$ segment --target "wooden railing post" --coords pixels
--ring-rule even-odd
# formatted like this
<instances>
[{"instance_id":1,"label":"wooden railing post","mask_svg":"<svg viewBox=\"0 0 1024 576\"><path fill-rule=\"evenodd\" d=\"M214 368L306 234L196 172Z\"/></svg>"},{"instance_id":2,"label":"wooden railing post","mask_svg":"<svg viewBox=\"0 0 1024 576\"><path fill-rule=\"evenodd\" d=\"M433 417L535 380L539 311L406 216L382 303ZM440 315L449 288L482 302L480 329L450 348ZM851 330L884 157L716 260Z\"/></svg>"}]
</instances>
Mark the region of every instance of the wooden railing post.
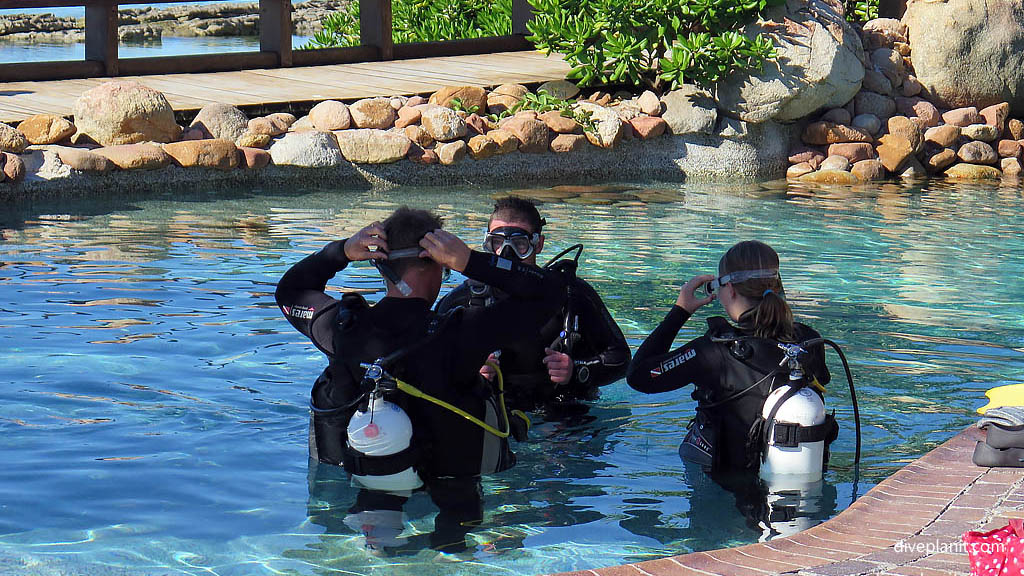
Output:
<instances>
[{"instance_id":1,"label":"wooden railing post","mask_svg":"<svg viewBox=\"0 0 1024 576\"><path fill-rule=\"evenodd\" d=\"M392 9L391 0L359 0L360 18L360 44L366 46L372 46L378 48L380 60L392 60L394 56L394 47L392 23Z\"/></svg>"},{"instance_id":2,"label":"wooden railing post","mask_svg":"<svg viewBox=\"0 0 1024 576\"><path fill-rule=\"evenodd\" d=\"M293 30L292 15L292 5L290 0L260 0L259 4L260 10L260 48L262 52L275 52L278 56L278 66L289 68L292 64L292 34Z\"/></svg>"},{"instance_id":3,"label":"wooden railing post","mask_svg":"<svg viewBox=\"0 0 1024 576\"><path fill-rule=\"evenodd\" d=\"M888 18L901 19L906 10L906 0L879 0L879 17Z\"/></svg>"},{"instance_id":4,"label":"wooden railing post","mask_svg":"<svg viewBox=\"0 0 1024 576\"><path fill-rule=\"evenodd\" d=\"M512 5L512 33L515 35L528 35L529 33L526 27L527 22L531 19L533 15L531 6L527 0L513 0Z\"/></svg>"},{"instance_id":5,"label":"wooden railing post","mask_svg":"<svg viewBox=\"0 0 1024 576\"><path fill-rule=\"evenodd\" d=\"M103 63L105 76L118 76L118 14L116 1L108 0L94 0L85 2L85 59Z\"/></svg>"}]
</instances>

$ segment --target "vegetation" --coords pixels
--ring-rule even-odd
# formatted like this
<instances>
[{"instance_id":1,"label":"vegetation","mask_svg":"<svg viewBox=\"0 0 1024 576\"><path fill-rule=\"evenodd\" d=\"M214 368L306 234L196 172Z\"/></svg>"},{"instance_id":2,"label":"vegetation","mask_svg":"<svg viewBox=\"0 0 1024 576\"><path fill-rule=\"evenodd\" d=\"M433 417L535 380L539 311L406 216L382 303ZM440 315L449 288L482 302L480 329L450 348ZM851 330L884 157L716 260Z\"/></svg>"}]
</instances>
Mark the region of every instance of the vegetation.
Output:
<instances>
[{"instance_id":1,"label":"vegetation","mask_svg":"<svg viewBox=\"0 0 1024 576\"><path fill-rule=\"evenodd\" d=\"M847 22L863 23L879 17L879 0L847 0L845 3Z\"/></svg>"},{"instance_id":2,"label":"vegetation","mask_svg":"<svg viewBox=\"0 0 1024 576\"><path fill-rule=\"evenodd\" d=\"M673 89L686 81L708 86L737 69L761 69L765 60L775 57L774 45L763 34L749 39L738 32L740 27L753 20L767 8L783 4L785 0L530 0L536 15L528 25L531 41L542 51L560 53L573 68L569 76L581 85L617 83L649 86L659 90L668 83Z\"/></svg>"},{"instance_id":3,"label":"vegetation","mask_svg":"<svg viewBox=\"0 0 1024 576\"><path fill-rule=\"evenodd\" d=\"M512 0L396 0L392 3L393 39L395 43L420 42L511 35ZM359 46L359 1L353 0L341 11L328 16L322 23L324 29L316 34L302 49Z\"/></svg>"},{"instance_id":4,"label":"vegetation","mask_svg":"<svg viewBox=\"0 0 1024 576\"><path fill-rule=\"evenodd\" d=\"M533 110L540 114L552 111L558 111L561 116L573 119L583 127L585 131L596 132L596 126L589 111L574 108L575 100L565 100L552 95L541 89L537 93L527 92L515 105L499 114L489 114L489 119L496 122L505 117L514 115L518 112L524 110Z\"/></svg>"}]
</instances>

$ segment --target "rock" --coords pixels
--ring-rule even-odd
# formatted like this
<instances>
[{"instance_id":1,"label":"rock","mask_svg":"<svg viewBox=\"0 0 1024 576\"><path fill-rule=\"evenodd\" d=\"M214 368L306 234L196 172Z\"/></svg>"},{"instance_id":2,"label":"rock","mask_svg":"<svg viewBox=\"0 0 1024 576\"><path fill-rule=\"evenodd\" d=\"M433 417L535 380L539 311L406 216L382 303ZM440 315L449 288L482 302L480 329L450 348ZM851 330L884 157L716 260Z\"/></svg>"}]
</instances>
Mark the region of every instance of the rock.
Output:
<instances>
[{"instance_id":1,"label":"rock","mask_svg":"<svg viewBox=\"0 0 1024 576\"><path fill-rule=\"evenodd\" d=\"M415 95L407 99L405 106L412 108L429 103L428 102L428 99L419 95Z\"/></svg>"},{"instance_id":2,"label":"rock","mask_svg":"<svg viewBox=\"0 0 1024 576\"><path fill-rule=\"evenodd\" d=\"M309 132L293 132L286 134L271 145L269 152L275 165L284 166L289 165L310 168L317 168L337 166L341 164L344 159L335 134L327 132L311 131Z\"/></svg>"},{"instance_id":3,"label":"rock","mask_svg":"<svg viewBox=\"0 0 1024 576\"><path fill-rule=\"evenodd\" d=\"M347 105L341 102L333 100L326 100L315 105L310 111L308 117L314 129L318 131L327 132L337 130L343 130L349 128L352 123L352 119L351 114Z\"/></svg>"},{"instance_id":4,"label":"rock","mask_svg":"<svg viewBox=\"0 0 1024 576\"><path fill-rule=\"evenodd\" d=\"M557 134L583 134L583 128L576 120L570 117L563 116L560 111L552 110L539 115L538 119L543 122L551 130Z\"/></svg>"},{"instance_id":5,"label":"rock","mask_svg":"<svg viewBox=\"0 0 1024 576\"><path fill-rule=\"evenodd\" d=\"M630 101L626 101L607 106L616 112L622 122L627 123L632 119L641 116L643 114L638 105Z\"/></svg>"},{"instance_id":6,"label":"rock","mask_svg":"<svg viewBox=\"0 0 1024 576\"><path fill-rule=\"evenodd\" d=\"M985 123L995 127L998 131L1000 136L1005 128L1007 119L1010 111L1009 103L1002 102L997 104L984 108L979 112L985 119Z\"/></svg>"},{"instance_id":7,"label":"rock","mask_svg":"<svg viewBox=\"0 0 1024 576\"><path fill-rule=\"evenodd\" d=\"M893 91L892 82L882 73L872 68L864 71L863 88L864 89L886 96L893 96Z\"/></svg>"},{"instance_id":8,"label":"rock","mask_svg":"<svg viewBox=\"0 0 1024 576\"><path fill-rule=\"evenodd\" d=\"M240 157L240 165L250 170L257 170L266 167L271 161L271 154L265 150L259 148L243 147L239 147Z\"/></svg>"},{"instance_id":9,"label":"rock","mask_svg":"<svg viewBox=\"0 0 1024 576\"><path fill-rule=\"evenodd\" d=\"M380 129L385 130L393 127L396 117L396 111L391 107L389 98L370 98L359 100L348 107L354 126L358 128Z\"/></svg>"},{"instance_id":10,"label":"rock","mask_svg":"<svg viewBox=\"0 0 1024 576\"><path fill-rule=\"evenodd\" d=\"M428 101L429 103L452 108L452 101L458 99L461 103L461 109L471 113L480 111L482 113L487 110L487 96L486 92L483 88L476 86L447 86L431 95Z\"/></svg>"},{"instance_id":11,"label":"rock","mask_svg":"<svg viewBox=\"0 0 1024 576\"><path fill-rule=\"evenodd\" d=\"M897 112L905 116L917 117L921 122L922 126L926 128L939 125L941 121L941 116L937 108L929 102L920 98L911 98L897 97L895 100Z\"/></svg>"},{"instance_id":12,"label":"rock","mask_svg":"<svg viewBox=\"0 0 1024 576\"><path fill-rule=\"evenodd\" d=\"M292 114L283 112L268 114L270 115L266 116L275 122L285 125L287 129L290 129L297 121L296 117ZM308 118L308 114L306 117Z\"/></svg>"},{"instance_id":13,"label":"rock","mask_svg":"<svg viewBox=\"0 0 1024 576\"><path fill-rule=\"evenodd\" d=\"M1016 140L1000 140L997 145L997 152L1000 157L1003 158L1019 157L1021 152L1021 144Z\"/></svg>"},{"instance_id":14,"label":"rock","mask_svg":"<svg viewBox=\"0 0 1024 576\"><path fill-rule=\"evenodd\" d=\"M407 107L402 107L397 112L397 118L394 124L396 128L405 128L411 125L419 123L421 119L421 113L420 109Z\"/></svg>"},{"instance_id":15,"label":"rock","mask_svg":"<svg viewBox=\"0 0 1024 576\"><path fill-rule=\"evenodd\" d=\"M498 147L497 154L505 154L517 150L520 144L519 138L509 130L497 129L489 132L488 137L494 141Z\"/></svg>"},{"instance_id":16,"label":"rock","mask_svg":"<svg viewBox=\"0 0 1024 576\"><path fill-rule=\"evenodd\" d=\"M834 143L853 142L869 142L873 141L873 137L869 134L858 129L847 126L839 125L827 122L815 122L807 125L802 135L803 142L807 144L821 146Z\"/></svg>"},{"instance_id":17,"label":"rock","mask_svg":"<svg viewBox=\"0 0 1024 576\"><path fill-rule=\"evenodd\" d=\"M912 179L927 178L927 173L925 168L916 157L912 156L906 162L900 175L901 179Z\"/></svg>"},{"instance_id":18,"label":"rock","mask_svg":"<svg viewBox=\"0 0 1024 576\"><path fill-rule=\"evenodd\" d=\"M450 108L438 105L433 105L421 108L421 125L434 140L444 142L455 140L466 136L468 129L466 122L454 111Z\"/></svg>"},{"instance_id":19,"label":"rock","mask_svg":"<svg viewBox=\"0 0 1024 576\"><path fill-rule=\"evenodd\" d=\"M877 135L881 129L882 124L880 118L872 114L859 114L852 119L852 126L872 135Z\"/></svg>"},{"instance_id":20,"label":"rock","mask_svg":"<svg viewBox=\"0 0 1024 576\"><path fill-rule=\"evenodd\" d=\"M544 123L528 114L518 114L502 123L501 129L511 133L519 140L520 144L518 148L522 153L543 153L548 151L551 137L549 128Z\"/></svg>"},{"instance_id":21,"label":"rock","mask_svg":"<svg viewBox=\"0 0 1024 576\"><path fill-rule=\"evenodd\" d=\"M820 119L821 121L830 122L837 124L849 125L852 121L852 118L849 112L843 108L833 108L822 115Z\"/></svg>"},{"instance_id":22,"label":"rock","mask_svg":"<svg viewBox=\"0 0 1024 576\"><path fill-rule=\"evenodd\" d=\"M798 144L790 149L788 160L790 164L811 163L816 169L822 160L826 157L824 153L817 149Z\"/></svg>"},{"instance_id":23,"label":"rock","mask_svg":"<svg viewBox=\"0 0 1024 576\"><path fill-rule=\"evenodd\" d=\"M866 159L854 163L851 168L851 173L861 181L865 182L883 180L886 178L886 170L881 161L874 159Z\"/></svg>"},{"instance_id":24,"label":"rock","mask_svg":"<svg viewBox=\"0 0 1024 576\"><path fill-rule=\"evenodd\" d=\"M993 148L987 143L980 141L971 141L961 146L957 152L958 158L964 162L976 164L997 164L999 157Z\"/></svg>"},{"instance_id":25,"label":"rock","mask_svg":"<svg viewBox=\"0 0 1024 576\"><path fill-rule=\"evenodd\" d=\"M957 155L953 150L946 148L929 157L926 162L926 168L932 172L940 172L957 161Z\"/></svg>"},{"instance_id":26,"label":"rock","mask_svg":"<svg viewBox=\"0 0 1024 576\"><path fill-rule=\"evenodd\" d=\"M822 109L841 107L859 91L864 74L862 45L856 33L842 15L841 3L822 0L803 0L799 2L788 2L765 11L762 18L743 27L741 33L751 38L761 33L773 42L778 57L765 62L762 71L736 71L725 77L715 88L715 99L724 114L749 122L760 123L772 119L781 122L795 121Z\"/></svg>"},{"instance_id":27,"label":"rock","mask_svg":"<svg viewBox=\"0 0 1024 576\"><path fill-rule=\"evenodd\" d=\"M917 121L903 116L892 116L888 122L888 133L902 137L908 141L911 145L913 154L920 152L924 144L924 135L920 126Z\"/></svg>"},{"instance_id":28,"label":"rock","mask_svg":"<svg viewBox=\"0 0 1024 576\"><path fill-rule=\"evenodd\" d=\"M12 127L4 123L0 122L0 151L18 154L22 153L29 144L27 139L24 134Z\"/></svg>"},{"instance_id":29,"label":"rock","mask_svg":"<svg viewBox=\"0 0 1024 576\"><path fill-rule=\"evenodd\" d=\"M486 120L477 114L474 113L469 115L464 119L468 128L477 134L485 134L488 130L488 125Z\"/></svg>"},{"instance_id":30,"label":"rock","mask_svg":"<svg viewBox=\"0 0 1024 576\"><path fill-rule=\"evenodd\" d=\"M635 136L640 139L646 140L662 136L666 131L668 127L667 123L663 118L650 116L641 116L628 121L633 130Z\"/></svg>"},{"instance_id":31,"label":"rock","mask_svg":"<svg viewBox=\"0 0 1024 576\"><path fill-rule=\"evenodd\" d=\"M29 144L44 145L55 144L68 138L76 132L75 126L63 117L52 114L36 114L19 123L17 128L25 137Z\"/></svg>"},{"instance_id":32,"label":"rock","mask_svg":"<svg viewBox=\"0 0 1024 576\"><path fill-rule=\"evenodd\" d=\"M909 75L904 80L901 89L902 95L906 97L913 97L919 95L922 91L923 88L919 80L914 75Z\"/></svg>"},{"instance_id":33,"label":"rock","mask_svg":"<svg viewBox=\"0 0 1024 576\"><path fill-rule=\"evenodd\" d=\"M557 80L545 82L538 87L537 92L539 94L543 91L552 97L564 100L568 100L577 96L580 92L578 86L571 82L564 80Z\"/></svg>"},{"instance_id":34,"label":"rock","mask_svg":"<svg viewBox=\"0 0 1024 576\"><path fill-rule=\"evenodd\" d=\"M843 156L837 155L831 155L821 162L820 170L829 170L848 171L851 163L850 160Z\"/></svg>"},{"instance_id":35,"label":"rock","mask_svg":"<svg viewBox=\"0 0 1024 576\"><path fill-rule=\"evenodd\" d=\"M0 153L4 157L3 168L4 177L11 182L18 182L24 179L26 175L26 167L24 162L20 157L15 154L6 151Z\"/></svg>"},{"instance_id":36,"label":"rock","mask_svg":"<svg viewBox=\"0 0 1024 576\"><path fill-rule=\"evenodd\" d=\"M114 169L115 165L106 157L86 149L67 147L59 147L57 150L58 157L62 163L75 170L86 172L108 172Z\"/></svg>"},{"instance_id":37,"label":"rock","mask_svg":"<svg viewBox=\"0 0 1024 576\"><path fill-rule=\"evenodd\" d=\"M839 143L835 144L831 144L828 149L828 156L840 156L845 158L851 163L855 163L862 160L871 159L875 157L874 147L869 143Z\"/></svg>"},{"instance_id":38,"label":"rock","mask_svg":"<svg viewBox=\"0 0 1024 576\"><path fill-rule=\"evenodd\" d=\"M189 128L183 130L181 138L183 140L200 140L207 139L211 138L211 137L206 130L198 128Z\"/></svg>"},{"instance_id":39,"label":"rock","mask_svg":"<svg viewBox=\"0 0 1024 576\"><path fill-rule=\"evenodd\" d=\"M815 169L807 162L795 164L789 167L786 174L787 179L797 179L806 174L812 173Z\"/></svg>"},{"instance_id":40,"label":"rock","mask_svg":"<svg viewBox=\"0 0 1024 576\"><path fill-rule=\"evenodd\" d=\"M798 180L805 183L828 184L850 185L858 183L858 178L853 174L844 170L825 170L823 169L803 175Z\"/></svg>"},{"instance_id":41,"label":"rock","mask_svg":"<svg viewBox=\"0 0 1024 576\"><path fill-rule=\"evenodd\" d=\"M187 141L167 144L162 148L177 164L183 167L193 167L212 168L222 170L231 170L238 167L239 154L236 146L232 141L223 139L209 139L205 140Z\"/></svg>"},{"instance_id":42,"label":"rock","mask_svg":"<svg viewBox=\"0 0 1024 576\"><path fill-rule=\"evenodd\" d=\"M885 76L891 83L894 87L902 85L902 80L906 73L903 66L903 59L901 55L894 50L887 48L881 48L871 52L870 59L875 68Z\"/></svg>"},{"instance_id":43,"label":"rock","mask_svg":"<svg viewBox=\"0 0 1024 576\"><path fill-rule=\"evenodd\" d=\"M344 158L350 162L364 164L382 164L396 162L406 157L412 142L408 137L400 133L374 129L352 129L350 130L340 130L334 133L337 139L338 145Z\"/></svg>"},{"instance_id":44,"label":"rock","mask_svg":"<svg viewBox=\"0 0 1024 576\"><path fill-rule=\"evenodd\" d=\"M171 142L180 139L181 129L175 121L173 110L163 94L134 81L117 80L104 83L83 93L74 104L75 124L79 133L105 146L146 142Z\"/></svg>"},{"instance_id":45,"label":"rock","mask_svg":"<svg viewBox=\"0 0 1024 576\"><path fill-rule=\"evenodd\" d=\"M1020 1L994 2L986 0L950 0L946 2L913 2L908 4L903 20L908 25L914 70L928 98L942 107L952 108L975 105L986 106L1006 101L1017 114L1024 112L1024 6Z\"/></svg>"},{"instance_id":46,"label":"rock","mask_svg":"<svg viewBox=\"0 0 1024 576\"><path fill-rule=\"evenodd\" d=\"M97 149L93 151L107 158L115 165L122 170L151 170L165 167L172 162L171 157L158 146L148 142L144 143L117 145Z\"/></svg>"},{"instance_id":47,"label":"rock","mask_svg":"<svg viewBox=\"0 0 1024 576\"><path fill-rule=\"evenodd\" d=\"M930 128L925 131L925 140L942 148L951 148L958 141L961 135L961 128L955 125L945 124L947 125L938 126Z\"/></svg>"},{"instance_id":48,"label":"rock","mask_svg":"<svg viewBox=\"0 0 1024 576\"><path fill-rule=\"evenodd\" d=\"M973 124L980 124L985 122L984 118L980 115L975 107L971 106L969 107L959 108L948 111L942 114L942 119L944 123L956 126L964 127Z\"/></svg>"},{"instance_id":49,"label":"rock","mask_svg":"<svg viewBox=\"0 0 1024 576\"><path fill-rule=\"evenodd\" d=\"M1007 124L1007 129L1013 139L1018 140L1024 139L1024 122L1018 119L1010 119Z\"/></svg>"},{"instance_id":50,"label":"rock","mask_svg":"<svg viewBox=\"0 0 1024 576\"><path fill-rule=\"evenodd\" d=\"M550 144L550 151L557 153L563 153L572 152L581 149L587 145L587 140L585 136L581 134L557 134Z\"/></svg>"},{"instance_id":51,"label":"rock","mask_svg":"<svg viewBox=\"0 0 1024 576\"><path fill-rule=\"evenodd\" d=\"M600 105L588 102L580 102L574 105L574 109L578 111L582 110L585 114L589 114L590 120L595 129L586 131L585 135L589 142L595 146L603 148L613 148L623 136L623 123L615 111ZM667 122L669 120L663 117Z\"/></svg>"},{"instance_id":52,"label":"rock","mask_svg":"<svg viewBox=\"0 0 1024 576\"><path fill-rule=\"evenodd\" d=\"M452 165L462 160L467 155L467 143L461 140L437 145L436 151L439 161L443 165Z\"/></svg>"},{"instance_id":53,"label":"rock","mask_svg":"<svg viewBox=\"0 0 1024 576\"><path fill-rule=\"evenodd\" d=\"M999 179L1003 176L1000 170L992 166L981 165L965 163L960 163L952 166L945 171L946 178L971 180L982 179Z\"/></svg>"},{"instance_id":54,"label":"rock","mask_svg":"<svg viewBox=\"0 0 1024 576\"><path fill-rule=\"evenodd\" d=\"M469 139L467 146L469 154L474 160L480 160L492 157L498 153L498 145L490 138L484 135L478 135Z\"/></svg>"},{"instance_id":55,"label":"rock","mask_svg":"<svg viewBox=\"0 0 1024 576\"><path fill-rule=\"evenodd\" d=\"M719 118L717 131L717 135L724 139L742 141L746 141L750 134L750 124L741 120L723 116Z\"/></svg>"},{"instance_id":56,"label":"rock","mask_svg":"<svg viewBox=\"0 0 1024 576\"><path fill-rule=\"evenodd\" d=\"M691 85L685 85L679 89L669 92L661 98L665 108L661 117L667 122L669 133L676 135L681 135L697 133L711 134L714 130L718 114L715 102L709 93Z\"/></svg>"},{"instance_id":57,"label":"rock","mask_svg":"<svg viewBox=\"0 0 1024 576\"><path fill-rule=\"evenodd\" d=\"M996 127L988 124L974 124L961 128L961 135L972 140L977 140L985 142L992 142L998 139L1000 132Z\"/></svg>"},{"instance_id":58,"label":"rock","mask_svg":"<svg viewBox=\"0 0 1024 576\"><path fill-rule=\"evenodd\" d=\"M404 134L415 144L423 148L427 148L432 147L435 141L425 129L418 125L412 125L404 128Z\"/></svg>"},{"instance_id":59,"label":"rock","mask_svg":"<svg viewBox=\"0 0 1024 576\"><path fill-rule=\"evenodd\" d=\"M873 50L883 47L892 47L894 43L899 42L905 43L908 38L908 33L907 26L898 19L886 18L877 18L864 23L862 30L862 38L865 44L865 50Z\"/></svg>"},{"instance_id":60,"label":"rock","mask_svg":"<svg viewBox=\"0 0 1024 576\"><path fill-rule=\"evenodd\" d=\"M396 112L404 106L407 99L407 97L403 96L393 96L389 99L389 103Z\"/></svg>"},{"instance_id":61,"label":"rock","mask_svg":"<svg viewBox=\"0 0 1024 576\"><path fill-rule=\"evenodd\" d=\"M424 165L437 164L439 160L437 153L431 149L427 149L425 150L414 144L410 149L408 157L412 162Z\"/></svg>"},{"instance_id":62,"label":"rock","mask_svg":"<svg viewBox=\"0 0 1024 576\"><path fill-rule=\"evenodd\" d=\"M660 116L664 110L664 105L656 94L649 90L645 90L637 99L637 104L642 112L649 116Z\"/></svg>"},{"instance_id":63,"label":"rock","mask_svg":"<svg viewBox=\"0 0 1024 576\"><path fill-rule=\"evenodd\" d=\"M876 151L880 160L885 168L890 172L899 173L904 166L906 160L912 156L914 152L911 143L904 137L888 134L880 138Z\"/></svg>"},{"instance_id":64,"label":"rock","mask_svg":"<svg viewBox=\"0 0 1024 576\"><path fill-rule=\"evenodd\" d=\"M905 57L910 56L911 52L911 46L905 42L898 41L893 43L892 49L901 55Z\"/></svg>"},{"instance_id":65,"label":"rock","mask_svg":"<svg viewBox=\"0 0 1024 576\"><path fill-rule=\"evenodd\" d=\"M1009 177L1019 177L1022 171L1022 166L1020 162L1017 158L1004 158L1001 160L1000 167L1003 175Z\"/></svg>"},{"instance_id":66,"label":"rock","mask_svg":"<svg viewBox=\"0 0 1024 576\"><path fill-rule=\"evenodd\" d=\"M315 130L310 119L308 115L299 118L299 119L289 127L289 131L296 132L312 131Z\"/></svg>"},{"instance_id":67,"label":"rock","mask_svg":"<svg viewBox=\"0 0 1024 576\"><path fill-rule=\"evenodd\" d=\"M236 146L241 147L255 148L264 149L271 144L272 138L269 134L254 134L247 131L235 141Z\"/></svg>"},{"instance_id":68,"label":"rock","mask_svg":"<svg viewBox=\"0 0 1024 576\"><path fill-rule=\"evenodd\" d=\"M266 135L271 137L275 137L284 134L288 131L289 125L281 119L268 116L249 119L247 129L249 133L260 135Z\"/></svg>"},{"instance_id":69,"label":"rock","mask_svg":"<svg viewBox=\"0 0 1024 576\"><path fill-rule=\"evenodd\" d=\"M201 131L203 136L197 139L226 139L235 141L248 131L248 118L241 110L234 106L227 104L215 103L204 106L198 113L190 125L190 129L197 129Z\"/></svg>"},{"instance_id":70,"label":"rock","mask_svg":"<svg viewBox=\"0 0 1024 576\"><path fill-rule=\"evenodd\" d=\"M877 117L884 122L896 112L896 105L893 99L883 95L868 91L862 90L855 95L855 110L857 115L871 114Z\"/></svg>"},{"instance_id":71,"label":"rock","mask_svg":"<svg viewBox=\"0 0 1024 576\"><path fill-rule=\"evenodd\" d=\"M488 94L486 99L487 111L493 114L500 114L512 108L522 100L522 99L529 91L526 87L519 84L504 84L497 87Z\"/></svg>"}]
</instances>

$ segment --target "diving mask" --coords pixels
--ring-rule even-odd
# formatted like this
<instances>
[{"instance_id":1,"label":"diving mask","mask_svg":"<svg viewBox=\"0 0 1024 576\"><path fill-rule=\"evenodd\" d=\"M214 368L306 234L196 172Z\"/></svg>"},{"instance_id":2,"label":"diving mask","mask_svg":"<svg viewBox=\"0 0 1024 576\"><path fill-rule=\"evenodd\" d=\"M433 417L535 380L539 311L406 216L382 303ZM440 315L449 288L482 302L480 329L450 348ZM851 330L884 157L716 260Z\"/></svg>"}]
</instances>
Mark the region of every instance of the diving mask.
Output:
<instances>
[{"instance_id":1,"label":"diving mask","mask_svg":"<svg viewBox=\"0 0 1024 576\"><path fill-rule=\"evenodd\" d=\"M527 258L533 254L540 239L540 233L530 233L522 228L511 226L504 226L486 232L482 247L486 250L497 255L508 258L514 256L521 260ZM511 253L507 252L506 248L510 249Z\"/></svg>"},{"instance_id":2,"label":"diving mask","mask_svg":"<svg viewBox=\"0 0 1024 576\"><path fill-rule=\"evenodd\" d=\"M775 278L779 276L779 269L760 269L756 270L742 270L723 275L703 285L702 290L707 296L711 296L718 291L720 287L730 283L740 283L748 280L755 279Z\"/></svg>"},{"instance_id":3,"label":"diving mask","mask_svg":"<svg viewBox=\"0 0 1024 576\"><path fill-rule=\"evenodd\" d=\"M393 250L389 252L387 260L395 260L407 258L418 258L423 251L423 248L417 246L408 248ZM442 282L447 282L451 275L451 271L449 268L445 267L442 274Z\"/></svg>"}]
</instances>

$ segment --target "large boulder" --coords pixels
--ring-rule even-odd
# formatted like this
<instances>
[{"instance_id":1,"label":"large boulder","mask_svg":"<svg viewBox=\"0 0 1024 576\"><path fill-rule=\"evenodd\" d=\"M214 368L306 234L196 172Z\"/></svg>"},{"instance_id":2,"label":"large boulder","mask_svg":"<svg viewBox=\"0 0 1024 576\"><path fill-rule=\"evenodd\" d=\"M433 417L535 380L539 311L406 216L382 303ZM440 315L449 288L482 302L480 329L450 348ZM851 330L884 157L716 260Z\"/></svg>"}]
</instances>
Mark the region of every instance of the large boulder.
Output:
<instances>
[{"instance_id":1,"label":"large boulder","mask_svg":"<svg viewBox=\"0 0 1024 576\"><path fill-rule=\"evenodd\" d=\"M172 143L164 145L164 151L173 158L176 164L186 168L191 167L211 168L228 171L237 168L239 163L237 146L230 140L224 139L207 139Z\"/></svg>"},{"instance_id":2,"label":"large boulder","mask_svg":"<svg viewBox=\"0 0 1024 576\"><path fill-rule=\"evenodd\" d=\"M691 85L685 85L664 95L662 99L664 110L661 116L667 123L669 133L679 135L699 133L710 134L714 132L718 114L716 106L711 94Z\"/></svg>"},{"instance_id":3,"label":"large boulder","mask_svg":"<svg viewBox=\"0 0 1024 576\"><path fill-rule=\"evenodd\" d=\"M446 142L461 138L467 134L468 128L466 123L453 109L440 105L429 105L421 109L421 125L435 141Z\"/></svg>"},{"instance_id":4,"label":"large boulder","mask_svg":"<svg viewBox=\"0 0 1024 576\"><path fill-rule=\"evenodd\" d=\"M573 106L577 111L582 110L585 114L589 114L589 121L594 128L585 132L586 137L591 144L603 148L612 148L619 142L623 134L623 123L618 114L613 110L591 102L579 102Z\"/></svg>"},{"instance_id":5,"label":"large boulder","mask_svg":"<svg viewBox=\"0 0 1024 576\"><path fill-rule=\"evenodd\" d=\"M289 133L272 144L269 151L275 165L288 165L311 168L320 168L340 165L343 159L335 134L315 131L309 132Z\"/></svg>"},{"instance_id":6,"label":"large boulder","mask_svg":"<svg viewBox=\"0 0 1024 576\"><path fill-rule=\"evenodd\" d=\"M234 141L246 134L249 120L245 113L233 105L220 103L213 103L205 106L199 111L189 127L193 129L198 129L202 131L204 138L211 139L224 139Z\"/></svg>"},{"instance_id":7,"label":"large boulder","mask_svg":"<svg viewBox=\"0 0 1024 576\"><path fill-rule=\"evenodd\" d=\"M1024 114L1024 0L1008 0L996 2L988 0L950 0L942 2L909 2L903 20L908 26L910 43L913 48L911 58L916 75L929 99L945 108L972 106L983 107L1004 101L1009 102L1015 115Z\"/></svg>"},{"instance_id":8,"label":"large boulder","mask_svg":"<svg viewBox=\"0 0 1024 576\"><path fill-rule=\"evenodd\" d=\"M30 144L41 145L55 144L73 135L76 131L75 126L63 117L52 114L36 114L21 122L18 126L18 130L23 133Z\"/></svg>"},{"instance_id":9,"label":"large boulder","mask_svg":"<svg viewBox=\"0 0 1024 576\"><path fill-rule=\"evenodd\" d=\"M469 111L477 111L484 113L487 109L487 94L483 88L475 86L447 86L431 95L428 103L437 104L441 106L452 107L452 101L458 99L461 104L462 109Z\"/></svg>"},{"instance_id":10,"label":"large boulder","mask_svg":"<svg viewBox=\"0 0 1024 576\"><path fill-rule=\"evenodd\" d=\"M181 129L175 121L173 110L163 94L134 81L118 80L107 82L85 92L76 100L74 107L75 125L80 133L105 146L110 146L143 142L171 142L180 139Z\"/></svg>"},{"instance_id":11,"label":"large boulder","mask_svg":"<svg viewBox=\"0 0 1024 576\"><path fill-rule=\"evenodd\" d=\"M744 34L751 38L761 33L772 40L779 56L765 63L763 72L734 73L718 84L715 97L724 113L748 122L762 122L772 119L785 122L800 119L820 109L842 107L859 91L864 75L864 55L860 38L842 15L842 3L837 0L790 0L784 5L766 12L764 18L744 28Z\"/></svg>"},{"instance_id":12,"label":"large boulder","mask_svg":"<svg viewBox=\"0 0 1024 576\"><path fill-rule=\"evenodd\" d=\"M335 132L342 153L347 160L354 163L379 164L396 162L404 158L412 145L411 140L402 133L373 129L353 129L351 130L342 130Z\"/></svg>"}]
</instances>

